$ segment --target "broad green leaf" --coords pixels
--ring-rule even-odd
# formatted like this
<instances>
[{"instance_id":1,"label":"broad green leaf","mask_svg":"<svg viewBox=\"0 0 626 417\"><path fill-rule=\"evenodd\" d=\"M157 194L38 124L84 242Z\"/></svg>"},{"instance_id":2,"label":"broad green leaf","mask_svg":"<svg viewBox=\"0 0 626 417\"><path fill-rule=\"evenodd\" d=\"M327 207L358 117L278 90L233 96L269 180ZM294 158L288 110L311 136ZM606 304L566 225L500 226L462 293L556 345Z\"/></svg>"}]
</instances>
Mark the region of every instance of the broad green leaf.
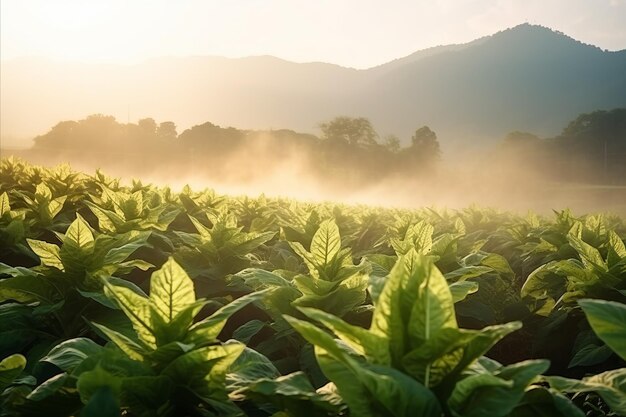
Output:
<instances>
[{"instance_id":1,"label":"broad green leaf","mask_svg":"<svg viewBox=\"0 0 626 417\"><path fill-rule=\"evenodd\" d=\"M449 287L454 303L464 300L469 294L472 294L478 291L479 287L478 283L474 281L461 281L452 283Z\"/></svg>"},{"instance_id":2,"label":"broad green leaf","mask_svg":"<svg viewBox=\"0 0 626 417\"><path fill-rule=\"evenodd\" d=\"M61 373L50 378L45 381L38 386L31 392L28 394L27 399L33 401L41 401L55 394L65 386L69 378L69 375L65 373Z\"/></svg>"},{"instance_id":3,"label":"broad green leaf","mask_svg":"<svg viewBox=\"0 0 626 417\"><path fill-rule=\"evenodd\" d=\"M141 247L145 246L147 240L150 235L150 232L140 232L132 231L118 236L120 242L128 242L119 246L111 248L104 257L104 264L116 264L124 261L134 252ZM141 260L132 260L136 262Z\"/></svg>"},{"instance_id":4,"label":"broad green leaf","mask_svg":"<svg viewBox=\"0 0 626 417\"><path fill-rule=\"evenodd\" d=\"M0 280L0 301L13 300L23 303L39 302L51 305L55 304L60 295L58 290L50 281L45 279L41 276L34 274L30 271L26 272L22 272L22 270L16 269L17 276Z\"/></svg>"},{"instance_id":5,"label":"broad green leaf","mask_svg":"<svg viewBox=\"0 0 626 417\"><path fill-rule=\"evenodd\" d=\"M351 357L327 334L310 323L285 316L286 320L306 339L315 346L316 356L325 375L337 385L339 392L355 415L371 417L378 417L381 412L391 416L440 416L441 412L437 401L433 394L421 384L393 368L362 363Z\"/></svg>"},{"instance_id":6,"label":"broad green leaf","mask_svg":"<svg viewBox=\"0 0 626 417\"><path fill-rule=\"evenodd\" d=\"M424 221L420 221L409 230L412 230L413 234L411 238L415 246L416 251L419 253L426 254L430 252L433 244L432 236L434 231L434 227Z\"/></svg>"},{"instance_id":7,"label":"broad green leaf","mask_svg":"<svg viewBox=\"0 0 626 417\"><path fill-rule=\"evenodd\" d=\"M154 272L151 277L150 292L150 301L156 310L167 323L171 322L178 313L184 309L187 305L192 304L196 301L193 282L182 268L173 258L169 258L160 269Z\"/></svg>"},{"instance_id":8,"label":"broad green leaf","mask_svg":"<svg viewBox=\"0 0 626 417\"><path fill-rule=\"evenodd\" d=\"M123 218L116 213L112 212L101 207L89 201L85 201L84 203L91 211L95 215L98 220L98 225L101 232L114 233L117 231L115 227L122 224L125 222Z\"/></svg>"},{"instance_id":9,"label":"broad green leaf","mask_svg":"<svg viewBox=\"0 0 626 417\"><path fill-rule=\"evenodd\" d=\"M0 361L0 394L6 388L19 376L24 369L26 365L26 358L20 354L14 354L7 357Z\"/></svg>"},{"instance_id":10,"label":"broad green leaf","mask_svg":"<svg viewBox=\"0 0 626 417\"><path fill-rule=\"evenodd\" d=\"M246 347L230 367L226 379L227 384L229 391L244 390L251 384L262 379L268 379L272 380L279 377L280 373L268 358L252 349ZM226 345L236 344L239 345L241 343L231 340L226 343Z\"/></svg>"},{"instance_id":11,"label":"broad green leaf","mask_svg":"<svg viewBox=\"0 0 626 417\"><path fill-rule=\"evenodd\" d=\"M152 311L149 300L131 289L123 286L115 285L105 281L105 285L104 289L107 296L113 298L118 304L121 309L131 321L134 329L140 340L150 347L156 347L156 341L154 329L152 328L151 311Z\"/></svg>"},{"instance_id":12,"label":"broad green leaf","mask_svg":"<svg viewBox=\"0 0 626 417\"><path fill-rule=\"evenodd\" d=\"M223 328L228 318L236 312L253 302L259 301L269 293L272 289L268 289L248 294L235 300L219 309L207 318L194 324L190 329L190 335L189 340L198 343L209 343L215 340Z\"/></svg>"},{"instance_id":13,"label":"broad green leaf","mask_svg":"<svg viewBox=\"0 0 626 417\"><path fill-rule=\"evenodd\" d=\"M568 235L568 240L570 245L577 251L585 265L592 265L599 269L606 271L607 267L600 253L597 249L583 241L581 238L572 235Z\"/></svg>"},{"instance_id":14,"label":"broad green leaf","mask_svg":"<svg viewBox=\"0 0 626 417\"><path fill-rule=\"evenodd\" d=\"M303 313L309 317L322 323L359 354L365 356L369 362L384 365L390 365L391 361L387 339L377 334L357 326L350 325L337 317L319 310L310 308L299 308Z\"/></svg>"},{"instance_id":15,"label":"broad green leaf","mask_svg":"<svg viewBox=\"0 0 626 417\"><path fill-rule=\"evenodd\" d=\"M144 361L145 350L139 344L122 334L97 323L92 323L93 326L101 332L107 338L112 342L131 359L138 361Z\"/></svg>"},{"instance_id":16,"label":"broad green leaf","mask_svg":"<svg viewBox=\"0 0 626 417\"><path fill-rule=\"evenodd\" d=\"M447 402L455 416L462 417L480 417L485 416L502 417L507 416L521 401L528 385L549 368L549 362L544 360L531 360L514 364L503 368L492 375L509 383L498 383L491 377L473 376L471 380L466 383L460 381Z\"/></svg>"},{"instance_id":17,"label":"broad green leaf","mask_svg":"<svg viewBox=\"0 0 626 417\"><path fill-rule=\"evenodd\" d=\"M576 366L588 366L600 364L608 359L614 352L606 344L598 345L590 343L576 352L568 365L569 369Z\"/></svg>"},{"instance_id":18,"label":"broad green leaf","mask_svg":"<svg viewBox=\"0 0 626 417\"><path fill-rule=\"evenodd\" d=\"M609 249L607 259L607 263L610 268L618 264L621 260L626 259L626 247L623 241L615 231L611 230L609 233Z\"/></svg>"},{"instance_id":19,"label":"broad green leaf","mask_svg":"<svg viewBox=\"0 0 626 417\"><path fill-rule=\"evenodd\" d=\"M448 403L451 408L460 409L461 405L469 401L476 390L483 389L489 387L500 387L509 389L514 387L513 381L502 379L490 373L483 373L481 374L474 374L462 379L456 384L452 393L448 399Z\"/></svg>"},{"instance_id":20,"label":"broad green leaf","mask_svg":"<svg viewBox=\"0 0 626 417\"><path fill-rule=\"evenodd\" d=\"M341 240L338 227L334 221L330 220L326 220L320 224L319 228L313 237L311 244L311 252L314 261L317 266L322 267L329 264L339 251L341 247Z\"/></svg>"},{"instance_id":21,"label":"broad green leaf","mask_svg":"<svg viewBox=\"0 0 626 417\"><path fill-rule=\"evenodd\" d=\"M177 383L185 386L201 395L205 395L210 396L216 394L225 393L225 386L226 376L230 367L244 350L246 345L236 343L225 345L217 345L200 348L180 356L165 367L161 374L169 377Z\"/></svg>"},{"instance_id":22,"label":"broad green leaf","mask_svg":"<svg viewBox=\"0 0 626 417\"><path fill-rule=\"evenodd\" d=\"M408 417L416 416L433 417L440 417L442 413L438 400L432 391L410 377L390 367L365 364L365 366L359 367L353 381L343 381L354 384L354 379L360 380L365 387L370 403L374 403L372 409L377 417L379 411L391 416ZM322 369L326 371L327 367L321 362ZM342 392L341 387L337 383L340 394Z\"/></svg>"},{"instance_id":23,"label":"broad green leaf","mask_svg":"<svg viewBox=\"0 0 626 417\"><path fill-rule=\"evenodd\" d=\"M314 256L305 249L301 243L297 242L291 242L290 240L289 245L293 250L305 263L308 269L310 274L316 278L319 278L319 273L317 269L315 261Z\"/></svg>"},{"instance_id":24,"label":"broad green leaf","mask_svg":"<svg viewBox=\"0 0 626 417\"><path fill-rule=\"evenodd\" d=\"M474 362L482 357L490 348L507 335L521 328L522 322L512 322L501 325L488 326L478 331L473 331L474 337L469 338L466 345L462 350L462 354L459 358L455 358L456 365L453 371L449 372L445 378L447 383L451 385L455 384L456 380L463 371ZM465 330L463 332L473 332Z\"/></svg>"},{"instance_id":25,"label":"broad green leaf","mask_svg":"<svg viewBox=\"0 0 626 417\"><path fill-rule=\"evenodd\" d=\"M65 234L64 244L70 244L80 249L84 253L89 253L93 252L94 238L92 231L86 221L77 212L76 219L70 225Z\"/></svg>"},{"instance_id":26,"label":"broad green leaf","mask_svg":"<svg viewBox=\"0 0 626 417\"><path fill-rule=\"evenodd\" d=\"M626 415L626 368L621 368L578 380L555 376L544 376L542 379L549 383L551 388L560 391L568 393L595 392L600 395L617 415Z\"/></svg>"},{"instance_id":27,"label":"broad green leaf","mask_svg":"<svg viewBox=\"0 0 626 417\"><path fill-rule=\"evenodd\" d=\"M84 338L77 338L73 339L67 340L57 345L46 355L39 361L47 362L55 365L63 371L70 372L85 359L91 355L94 355L100 352L103 348L90 339Z\"/></svg>"},{"instance_id":28,"label":"broad green leaf","mask_svg":"<svg viewBox=\"0 0 626 417\"><path fill-rule=\"evenodd\" d=\"M0 218L4 216L6 214L10 213L11 209L9 201L8 194L4 191L0 196Z\"/></svg>"},{"instance_id":29,"label":"broad green leaf","mask_svg":"<svg viewBox=\"0 0 626 417\"><path fill-rule=\"evenodd\" d=\"M598 337L603 341L616 353L623 359L626 360L626 305L611 301L584 299L578 302L582 308L592 328Z\"/></svg>"},{"instance_id":30,"label":"broad green leaf","mask_svg":"<svg viewBox=\"0 0 626 417\"><path fill-rule=\"evenodd\" d=\"M286 410L285 417L296 416L327 417L330 411L335 416L341 409L341 399L335 394L315 391L304 372L297 372L284 376L278 376L274 378L260 378L252 381L234 395L251 400L257 403L272 403L279 409Z\"/></svg>"},{"instance_id":31,"label":"broad green leaf","mask_svg":"<svg viewBox=\"0 0 626 417\"><path fill-rule=\"evenodd\" d=\"M37 240L27 239L27 242L35 254L39 256L41 260L42 265L55 268L63 272L65 269L60 256L60 250L59 246L42 241Z\"/></svg>"},{"instance_id":32,"label":"broad green leaf","mask_svg":"<svg viewBox=\"0 0 626 417\"><path fill-rule=\"evenodd\" d=\"M41 183L37 184L35 191L35 195L43 197L47 200L53 199L52 198L52 193L50 189L45 183L41 182Z\"/></svg>"},{"instance_id":33,"label":"broad green leaf","mask_svg":"<svg viewBox=\"0 0 626 417\"><path fill-rule=\"evenodd\" d=\"M567 397L555 391L534 385L530 387L525 393L520 403L512 412L508 417L585 417L585 413L579 408Z\"/></svg>"},{"instance_id":34,"label":"broad green leaf","mask_svg":"<svg viewBox=\"0 0 626 417\"><path fill-rule=\"evenodd\" d=\"M436 335L441 330L447 328L456 328L457 326L454 310L453 298L446 280L430 259L425 257L418 260L418 267L414 270L418 277L417 282L421 283L418 289L418 297L412 307L407 330L411 346L416 346Z\"/></svg>"}]
</instances>

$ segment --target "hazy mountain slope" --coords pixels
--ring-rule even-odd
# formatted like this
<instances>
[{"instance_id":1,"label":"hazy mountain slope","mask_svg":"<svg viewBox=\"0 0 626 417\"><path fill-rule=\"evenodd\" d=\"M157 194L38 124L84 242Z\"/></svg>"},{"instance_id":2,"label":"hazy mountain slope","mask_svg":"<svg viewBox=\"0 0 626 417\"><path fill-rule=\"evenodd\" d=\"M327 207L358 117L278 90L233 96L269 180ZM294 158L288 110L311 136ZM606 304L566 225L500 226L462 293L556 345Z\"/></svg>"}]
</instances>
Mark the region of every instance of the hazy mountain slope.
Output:
<instances>
[{"instance_id":1,"label":"hazy mountain slope","mask_svg":"<svg viewBox=\"0 0 626 417\"><path fill-rule=\"evenodd\" d=\"M427 124L437 132L447 149L463 144L473 146L496 140L509 131L519 129L547 135L556 134L564 124L582 112L626 106L626 51L606 52L542 27L522 25L467 44L431 48L368 70L357 70L324 63L298 64L267 56L232 59L216 57L164 58L127 66L57 62L42 60L18 60L2 62L1 93L1 133L3 137L15 136L30 137L44 132L59 120L78 119L93 113L111 114L122 120L146 117L175 121L182 129L206 121L243 128L287 128L316 133L318 124L337 115L369 116L381 134L394 133L407 141L415 127Z\"/></svg>"},{"instance_id":2,"label":"hazy mountain slope","mask_svg":"<svg viewBox=\"0 0 626 417\"><path fill-rule=\"evenodd\" d=\"M554 133L574 115L596 109L605 109L626 106L626 51L606 52L543 28L525 25L496 34L470 47L451 52L440 53L400 67L379 78L375 83L378 94L379 117L383 126L406 126L406 120L414 117L454 136L461 141L465 135L472 137L499 137L511 130L528 130L545 134Z\"/></svg>"}]
</instances>

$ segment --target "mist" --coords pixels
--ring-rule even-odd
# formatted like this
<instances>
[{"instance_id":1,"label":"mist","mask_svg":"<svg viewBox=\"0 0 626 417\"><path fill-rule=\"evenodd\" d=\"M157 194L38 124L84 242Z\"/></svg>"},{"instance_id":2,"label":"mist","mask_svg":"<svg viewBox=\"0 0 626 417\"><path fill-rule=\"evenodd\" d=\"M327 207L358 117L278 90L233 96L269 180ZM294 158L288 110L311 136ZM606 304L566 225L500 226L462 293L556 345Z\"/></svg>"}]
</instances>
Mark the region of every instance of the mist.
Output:
<instances>
[{"instance_id":1,"label":"mist","mask_svg":"<svg viewBox=\"0 0 626 417\"><path fill-rule=\"evenodd\" d=\"M626 187L622 185L567 183L550 180L545 173L529 170L517 153L506 155L497 150L468 153L463 162L443 159L437 163L429 166L427 171L416 169L389 173L377 170L375 166L366 166L360 171L331 166L328 170L320 166L319 159L297 145L284 147L278 154L269 134L257 134L243 146L213 156L192 151L181 154L166 150L143 152L89 152L88 146L79 149L35 150L1 150L2 157L14 156L35 164L50 167L68 162L73 169L92 175L98 168L109 176L118 177L128 184L132 178L180 191L187 184L195 190L210 188L221 194L291 198L311 202L329 201L348 204L364 204L372 206L407 208L425 207L458 209L473 205L486 206L523 214L529 211L545 214L568 207L575 213L606 212L621 215L626 214Z\"/></svg>"}]
</instances>

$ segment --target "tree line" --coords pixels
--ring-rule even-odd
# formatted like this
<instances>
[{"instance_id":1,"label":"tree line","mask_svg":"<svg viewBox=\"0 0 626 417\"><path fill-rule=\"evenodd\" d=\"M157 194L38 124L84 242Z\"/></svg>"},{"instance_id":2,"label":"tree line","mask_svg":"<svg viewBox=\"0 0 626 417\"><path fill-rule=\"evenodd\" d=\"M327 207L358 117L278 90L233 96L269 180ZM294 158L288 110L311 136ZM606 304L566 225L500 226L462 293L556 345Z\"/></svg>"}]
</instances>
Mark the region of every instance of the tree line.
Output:
<instances>
[{"instance_id":1,"label":"tree line","mask_svg":"<svg viewBox=\"0 0 626 417\"><path fill-rule=\"evenodd\" d=\"M581 114L567 125L558 136L543 139L532 133L518 131L509 133L499 145L496 159L511 160L517 165L555 181L615 185L626 185L626 107L610 110L602 110Z\"/></svg>"},{"instance_id":2,"label":"tree line","mask_svg":"<svg viewBox=\"0 0 626 417\"><path fill-rule=\"evenodd\" d=\"M427 176L435 172L443 156L436 133L427 126L418 127L410 138L400 138L394 135L380 135L367 118L340 116L319 124L320 135L302 133L287 129L269 130L250 130L224 127L208 122L194 126L179 133L174 122L166 121L158 123L152 118L141 119L136 123L121 123L111 116L97 114L78 121L62 121L45 134L35 138L33 151L64 155L71 161L73 157L92 158L106 166L125 155L132 159L141 156L143 162L153 164L182 165L197 170L210 169L216 176L228 170L231 175L234 162L242 178L253 176L288 160L295 160L313 174L334 179L342 178L351 182L374 181L393 175ZM626 108L582 114L572 121L556 137L542 138L528 132L512 132L505 136L487 156L490 166L505 165L523 172L538 174L550 180L583 183L626 184Z\"/></svg>"},{"instance_id":3,"label":"tree line","mask_svg":"<svg viewBox=\"0 0 626 417\"><path fill-rule=\"evenodd\" d=\"M399 137L391 135L381 137L367 118L341 116L320 124L320 136L286 129L272 130L248 130L219 126L209 122L194 126L178 134L176 125L170 121L158 123L152 118L141 119L136 123L121 123L111 116L96 114L82 120L60 122L45 134L35 138L33 150L51 153L65 153L70 161L77 152L82 157L97 158L101 161L125 155L141 156L144 161L159 163L192 165L198 169L210 165L214 171L227 170L237 160L242 176L255 174L272 164L295 158L307 167L307 172L335 179L339 176L352 182L377 180L388 175L409 173L423 175L435 169L441 158L441 152L436 133L427 126L418 128L404 147Z\"/></svg>"}]
</instances>

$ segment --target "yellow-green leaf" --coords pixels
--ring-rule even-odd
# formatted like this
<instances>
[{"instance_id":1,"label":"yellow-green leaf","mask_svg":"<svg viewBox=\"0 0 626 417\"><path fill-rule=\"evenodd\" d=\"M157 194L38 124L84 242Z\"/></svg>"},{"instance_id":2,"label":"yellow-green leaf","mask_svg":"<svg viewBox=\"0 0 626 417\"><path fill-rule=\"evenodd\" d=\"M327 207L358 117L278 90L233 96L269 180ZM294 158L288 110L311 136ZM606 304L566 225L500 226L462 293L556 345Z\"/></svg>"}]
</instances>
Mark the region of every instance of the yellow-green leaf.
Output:
<instances>
[{"instance_id":1,"label":"yellow-green leaf","mask_svg":"<svg viewBox=\"0 0 626 417\"><path fill-rule=\"evenodd\" d=\"M70 244L77 247L84 252L89 252L93 251L94 241L94 236L87 222L77 213L77 217L75 221L71 223L65 235L64 244Z\"/></svg>"},{"instance_id":2,"label":"yellow-green leaf","mask_svg":"<svg viewBox=\"0 0 626 417\"><path fill-rule=\"evenodd\" d=\"M64 271L65 269L60 257L60 250L58 246L53 244L48 243L44 241L35 240L31 239L27 239L27 242L31 248L40 258L42 265L55 268Z\"/></svg>"},{"instance_id":3,"label":"yellow-green leaf","mask_svg":"<svg viewBox=\"0 0 626 417\"><path fill-rule=\"evenodd\" d=\"M312 239L311 246L311 252L314 258L315 263L319 266L327 265L339 251L341 247L341 241L338 227L334 221L330 220L327 220L322 223Z\"/></svg>"},{"instance_id":4,"label":"yellow-green leaf","mask_svg":"<svg viewBox=\"0 0 626 417\"><path fill-rule=\"evenodd\" d=\"M173 258L169 258L160 269L152 274L150 290L150 300L155 309L167 323L171 322L179 312L189 305L196 301L193 281L189 277L179 264Z\"/></svg>"}]
</instances>

